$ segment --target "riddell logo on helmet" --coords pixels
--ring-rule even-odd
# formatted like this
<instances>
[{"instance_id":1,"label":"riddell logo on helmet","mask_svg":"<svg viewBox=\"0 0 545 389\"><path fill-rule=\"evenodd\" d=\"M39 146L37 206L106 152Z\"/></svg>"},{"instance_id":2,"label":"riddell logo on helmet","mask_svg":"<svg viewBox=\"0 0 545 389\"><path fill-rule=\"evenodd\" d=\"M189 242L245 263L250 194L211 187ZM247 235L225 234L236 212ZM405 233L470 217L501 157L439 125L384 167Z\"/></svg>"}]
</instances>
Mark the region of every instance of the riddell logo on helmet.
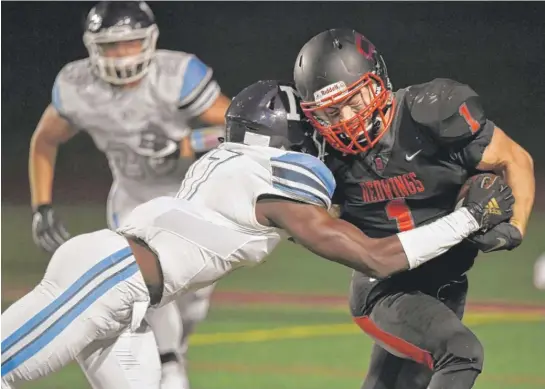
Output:
<instances>
[{"instance_id":1,"label":"riddell logo on helmet","mask_svg":"<svg viewBox=\"0 0 545 389\"><path fill-rule=\"evenodd\" d=\"M346 91L346 86L344 82L340 81L333 84L331 84L319 90L314 93L314 97L315 101L319 101L326 98L339 92Z\"/></svg>"}]
</instances>

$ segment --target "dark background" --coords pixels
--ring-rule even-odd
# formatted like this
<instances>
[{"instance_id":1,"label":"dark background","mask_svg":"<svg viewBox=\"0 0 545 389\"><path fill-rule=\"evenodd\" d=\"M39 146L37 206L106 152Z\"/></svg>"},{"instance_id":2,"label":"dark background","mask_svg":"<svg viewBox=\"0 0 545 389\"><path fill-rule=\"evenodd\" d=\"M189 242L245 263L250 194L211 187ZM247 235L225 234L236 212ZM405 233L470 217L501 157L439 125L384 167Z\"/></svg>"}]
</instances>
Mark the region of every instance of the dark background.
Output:
<instances>
[{"instance_id":1,"label":"dark background","mask_svg":"<svg viewBox=\"0 0 545 389\"><path fill-rule=\"evenodd\" d=\"M545 22L545 3L531 2L492 3L460 2L436 3L286 2L150 2L160 30L158 47L195 53L215 70L216 77L227 95L232 96L245 86L259 79L291 78L293 63L300 47L313 35L328 28L351 27L363 33L378 47L386 61L395 88L428 81L436 77L447 77L470 85L482 96L489 118L530 151L535 160L538 180L545 169ZM94 2L2 2L2 200L9 203L29 202L27 167L29 140L42 112L50 101L51 88L56 74L65 63L87 56L82 40L82 21ZM56 202L105 201L111 177L104 157L95 150L88 136L80 135L61 148L58 162L54 196Z\"/></svg>"}]
</instances>

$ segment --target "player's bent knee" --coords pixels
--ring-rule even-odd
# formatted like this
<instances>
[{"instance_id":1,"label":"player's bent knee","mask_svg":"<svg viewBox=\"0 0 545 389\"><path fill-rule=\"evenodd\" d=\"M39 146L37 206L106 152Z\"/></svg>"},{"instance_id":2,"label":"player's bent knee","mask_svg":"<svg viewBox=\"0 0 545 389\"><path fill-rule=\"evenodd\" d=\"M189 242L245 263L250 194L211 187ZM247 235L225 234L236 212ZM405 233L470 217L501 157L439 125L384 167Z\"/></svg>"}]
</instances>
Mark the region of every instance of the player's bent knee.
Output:
<instances>
[{"instance_id":1,"label":"player's bent knee","mask_svg":"<svg viewBox=\"0 0 545 389\"><path fill-rule=\"evenodd\" d=\"M484 357L484 349L482 344L475 335L468 328L464 331L457 332L448 338L445 349L446 352L436 360L435 370L441 370L452 371L472 369L481 372L483 367Z\"/></svg>"},{"instance_id":2,"label":"player's bent knee","mask_svg":"<svg viewBox=\"0 0 545 389\"><path fill-rule=\"evenodd\" d=\"M183 318L184 322L188 321L194 324L199 323L205 319L207 315L209 310L210 304L209 300L205 298L206 299L198 299L192 302L183 310L181 310L181 314L185 316Z\"/></svg>"}]
</instances>

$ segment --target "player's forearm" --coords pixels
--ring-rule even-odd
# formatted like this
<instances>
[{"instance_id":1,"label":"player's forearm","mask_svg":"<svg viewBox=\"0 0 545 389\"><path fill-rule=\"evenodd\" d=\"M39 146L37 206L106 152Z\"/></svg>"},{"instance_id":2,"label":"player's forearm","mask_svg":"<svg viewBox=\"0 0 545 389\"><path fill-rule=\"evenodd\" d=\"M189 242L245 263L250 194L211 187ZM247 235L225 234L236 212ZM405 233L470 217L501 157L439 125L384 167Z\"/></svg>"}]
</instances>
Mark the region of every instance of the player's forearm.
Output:
<instances>
[{"instance_id":1,"label":"player's forearm","mask_svg":"<svg viewBox=\"0 0 545 389\"><path fill-rule=\"evenodd\" d=\"M349 228L353 225L346 223L339 230L339 234L323 240L324 250L330 250L329 259L338 262L376 278L384 278L403 270L413 269L442 254L479 229L479 224L466 208L462 208L430 224L386 238L378 239L372 239L364 235L361 231Z\"/></svg>"},{"instance_id":2,"label":"player's forearm","mask_svg":"<svg viewBox=\"0 0 545 389\"><path fill-rule=\"evenodd\" d=\"M225 125L225 114L231 102L231 100L224 95L220 94L211 107L201 114L199 118L206 123L212 125Z\"/></svg>"},{"instance_id":3,"label":"player's forearm","mask_svg":"<svg viewBox=\"0 0 545 389\"><path fill-rule=\"evenodd\" d=\"M58 144L48 142L42 138L37 133L32 137L29 158L29 176L31 195L31 202L33 209L41 204L48 204L52 202L52 189L56 157L58 148Z\"/></svg>"},{"instance_id":4,"label":"player's forearm","mask_svg":"<svg viewBox=\"0 0 545 389\"><path fill-rule=\"evenodd\" d=\"M515 199L515 203L513 207L513 215L511 219L511 223L519 228L524 235L534 202L535 192L535 178L532 158L526 151L522 149L505 164L504 169L505 180L512 190L513 195Z\"/></svg>"},{"instance_id":5,"label":"player's forearm","mask_svg":"<svg viewBox=\"0 0 545 389\"><path fill-rule=\"evenodd\" d=\"M454 212L431 223L405 232L398 233L397 236L403 246L405 252L411 269L415 268L432 259L442 254L472 234L480 229L479 224L466 208L462 207Z\"/></svg>"},{"instance_id":6,"label":"player's forearm","mask_svg":"<svg viewBox=\"0 0 545 389\"><path fill-rule=\"evenodd\" d=\"M322 230L319 236L315 236L312 242L298 241L319 256L346 266L375 278L384 278L394 273L409 269L409 264L402 245L396 236L383 239L373 239L368 237L353 225L337 218L327 229Z\"/></svg>"}]
</instances>

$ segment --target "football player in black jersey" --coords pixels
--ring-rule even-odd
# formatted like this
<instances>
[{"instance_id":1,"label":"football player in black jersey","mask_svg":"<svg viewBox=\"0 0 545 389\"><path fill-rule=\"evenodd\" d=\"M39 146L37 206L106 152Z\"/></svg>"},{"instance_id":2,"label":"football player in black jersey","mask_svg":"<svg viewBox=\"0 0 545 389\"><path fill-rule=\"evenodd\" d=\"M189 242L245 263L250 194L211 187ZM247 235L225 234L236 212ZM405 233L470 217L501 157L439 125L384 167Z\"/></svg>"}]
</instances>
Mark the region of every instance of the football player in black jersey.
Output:
<instances>
[{"instance_id":1,"label":"football player in black jersey","mask_svg":"<svg viewBox=\"0 0 545 389\"><path fill-rule=\"evenodd\" d=\"M384 237L428 223L452 211L459 191L466 180L480 171L492 171L505 177L515 196L512 219L451 249L440 257L416 269L379 280L354 272L351 285L350 306L356 323L376 341L368 373L362 389L470 389L482 368L484 354L482 345L473 333L461 323L468 286L466 273L472 266L478 251L510 250L521 244L534 200L535 184L532 159L524 149L510 138L485 115L479 96L469 86L447 79L439 79L394 91L383 59L373 44L361 34L349 29L335 29L320 33L305 44L296 58L294 78L304 112L331 149L324 159L337 180L336 200L341 207L341 218L353 223L371 237Z\"/></svg>"}]
</instances>

